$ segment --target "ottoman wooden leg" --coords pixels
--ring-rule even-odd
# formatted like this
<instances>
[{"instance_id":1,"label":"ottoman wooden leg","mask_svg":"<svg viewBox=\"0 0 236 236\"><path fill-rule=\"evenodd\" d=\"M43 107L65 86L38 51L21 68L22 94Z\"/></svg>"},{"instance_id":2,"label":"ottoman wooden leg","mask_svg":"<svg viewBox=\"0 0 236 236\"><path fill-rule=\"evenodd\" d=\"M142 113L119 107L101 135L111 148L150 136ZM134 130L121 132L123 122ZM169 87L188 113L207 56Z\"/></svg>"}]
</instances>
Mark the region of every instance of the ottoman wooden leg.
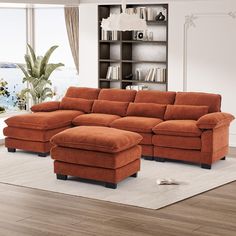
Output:
<instances>
[{"instance_id":1,"label":"ottoman wooden leg","mask_svg":"<svg viewBox=\"0 0 236 236\"><path fill-rule=\"evenodd\" d=\"M67 175L65 175L57 174L57 179L62 180L67 180Z\"/></svg>"},{"instance_id":2,"label":"ottoman wooden leg","mask_svg":"<svg viewBox=\"0 0 236 236\"><path fill-rule=\"evenodd\" d=\"M7 151L13 153L17 151L16 150L15 148L7 148L9 150Z\"/></svg>"},{"instance_id":3,"label":"ottoman wooden leg","mask_svg":"<svg viewBox=\"0 0 236 236\"><path fill-rule=\"evenodd\" d=\"M201 168L205 169L209 169L210 170L211 169L211 165L202 163L201 166Z\"/></svg>"},{"instance_id":4,"label":"ottoman wooden leg","mask_svg":"<svg viewBox=\"0 0 236 236\"><path fill-rule=\"evenodd\" d=\"M136 178L138 175L138 173L136 173L132 175L129 177L133 177Z\"/></svg>"},{"instance_id":5,"label":"ottoman wooden leg","mask_svg":"<svg viewBox=\"0 0 236 236\"><path fill-rule=\"evenodd\" d=\"M146 159L144 160L149 160L150 161L154 160L154 157L148 156L142 156L142 158Z\"/></svg>"},{"instance_id":6,"label":"ottoman wooden leg","mask_svg":"<svg viewBox=\"0 0 236 236\"><path fill-rule=\"evenodd\" d=\"M113 183L110 183L106 182L105 185L106 188L116 189L117 188L117 184Z\"/></svg>"}]
</instances>

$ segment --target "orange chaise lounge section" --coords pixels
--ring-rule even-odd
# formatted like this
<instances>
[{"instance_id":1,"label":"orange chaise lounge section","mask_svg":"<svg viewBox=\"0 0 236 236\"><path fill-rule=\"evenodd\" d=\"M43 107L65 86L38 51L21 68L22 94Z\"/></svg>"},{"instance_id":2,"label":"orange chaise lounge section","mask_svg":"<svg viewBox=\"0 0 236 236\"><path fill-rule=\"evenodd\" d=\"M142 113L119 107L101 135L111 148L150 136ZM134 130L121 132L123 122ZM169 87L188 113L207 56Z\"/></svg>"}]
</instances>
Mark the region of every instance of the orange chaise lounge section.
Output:
<instances>
[{"instance_id":1,"label":"orange chaise lounge section","mask_svg":"<svg viewBox=\"0 0 236 236\"><path fill-rule=\"evenodd\" d=\"M72 127L72 120L76 117L80 115L91 111L94 99L98 99L99 89L87 88L80 88L70 87L61 102L47 102L36 105L31 108L33 113L15 116L9 118L5 121L7 125L3 132L6 137L5 141L5 145L8 149L9 152L14 152L19 149L38 153L39 156L47 156L52 146L50 142L51 137L64 130ZM80 106L79 110L75 109Z\"/></svg>"},{"instance_id":2,"label":"orange chaise lounge section","mask_svg":"<svg viewBox=\"0 0 236 236\"><path fill-rule=\"evenodd\" d=\"M214 162L223 158L228 154L229 125L234 118L231 114L221 112L221 96L217 94L194 92L172 92L150 91L138 91L115 89L100 89L70 87L61 102L49 102L40 104L32 107L33 114L23 115L12 117L6 120L8 126L4 130L5 137L7 136L5 144L9 151L15 151L15 149L20 149L37 152L43 155L49 152L51 145L49 141L52 136L66 129L76 126L99 126L110 127L135 132L141 135L143 139L140 144L142 148L142 156L148 159L159 161L163 161L167 159L172 159L186 161L201 164L202 167L209 169Z\"/></svg>"}]
</instances>

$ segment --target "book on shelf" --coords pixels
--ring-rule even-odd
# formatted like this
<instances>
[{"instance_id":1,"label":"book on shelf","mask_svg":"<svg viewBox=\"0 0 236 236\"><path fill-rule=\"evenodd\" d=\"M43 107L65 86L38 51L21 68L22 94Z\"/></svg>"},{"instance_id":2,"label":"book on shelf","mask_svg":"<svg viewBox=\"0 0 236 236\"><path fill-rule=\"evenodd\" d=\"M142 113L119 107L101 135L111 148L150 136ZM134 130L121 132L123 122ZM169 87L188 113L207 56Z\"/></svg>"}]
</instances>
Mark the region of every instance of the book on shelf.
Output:
<instances>
[{"instance_id":1,"label":"book on shelf","mask_svg":"<svg viewBox=\"0 0 236 236\"><path fill-rule=\"evenodd\" d=\"M137 68L135 71L135 79L137 80L141 80L142 78L141 69Z\"/></svg>"},{"instance_id":2,"label":"book on shelf","mask_svg":"<svg viewBox=\"0 0 236 236\"><path fill-rule=\"evenodd\" d=\"M147 7L138 7L136 8L128 8L126 9L126 13L131 15L132 14L136 14L140 17L139 18L149 21L153 21L155 19L155 15L156 13L154 9L155 8Z\"/></svg>"},{"instance_id":3,"label":"book on shelf","mask_svg":"<svg viewBox=\"0 0 236 236\"><path fill-rule=\"evenodd\" d=\"M101 40L118 40L118 31L110 31L102 30L101 33Z\"/></svg>"},{"instance_id":4,"label":"book on shelf","mask_svg":"<svg viewBox=\"0 0 236 236\"><path fill-rule=\"evenodd\" d=\"M126 86L126 90L134 90L138 91L143 90L148 90L149 89L147 85L141 84L139 85L130 85Z\"/></svg>"},{"instance_id":5,"label":"book on shelf","mask_svg":"<svg viewBox=\"0 0 236 236\"><path fill-rule=\"evenodd\" d=\"M150 82L166 82L166 68L150 68L148 71L147 75L146 73L145 81Z\"/></svg>"},{"instance_id":6,"label":"book on shelf","mask_svg":"<svg viewBox=\"0 0 236 236\"><path fill-rule=\"evenodd\" d=\"M120 78L120 66L109 66L107 71L106 78L106 79L111 80L119 80Z\"/></svg>"}]
</instances>

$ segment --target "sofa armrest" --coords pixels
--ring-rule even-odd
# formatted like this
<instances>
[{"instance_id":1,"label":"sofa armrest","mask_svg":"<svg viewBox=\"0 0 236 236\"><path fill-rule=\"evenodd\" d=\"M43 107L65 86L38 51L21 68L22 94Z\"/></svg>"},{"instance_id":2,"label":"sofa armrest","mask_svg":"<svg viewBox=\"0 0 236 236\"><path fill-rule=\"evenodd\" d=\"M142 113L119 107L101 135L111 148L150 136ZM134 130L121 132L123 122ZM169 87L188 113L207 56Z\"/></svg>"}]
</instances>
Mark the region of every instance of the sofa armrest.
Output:
<instances>
[{"instance_id":1,"label":"sofa armrest","mask_svg":"<svg viewBox=\"0 0 236 236\"><path fill-rule=\"evenodd\" d=\"M49 112L59 110L60 104L60 102L58 101L51 101L49 102L45 102L38 104L32 106L31 109L32 112Z\"/></svg>"},{"instance_id":2,"label":"sofa armrest","mask_svg":"<svg viewBox=\"0 0 236 236\"><path fill-rule=\"evenodd\" d=\"M230 122L234 120L235 118L234 116L228 113L220 112L216 112L214 113L210 113L203 116L198 119L197 124L198 128L203 129L212 129L217 128L221 126L226 126L230 124Z\"/></svg>"}]
</instances>

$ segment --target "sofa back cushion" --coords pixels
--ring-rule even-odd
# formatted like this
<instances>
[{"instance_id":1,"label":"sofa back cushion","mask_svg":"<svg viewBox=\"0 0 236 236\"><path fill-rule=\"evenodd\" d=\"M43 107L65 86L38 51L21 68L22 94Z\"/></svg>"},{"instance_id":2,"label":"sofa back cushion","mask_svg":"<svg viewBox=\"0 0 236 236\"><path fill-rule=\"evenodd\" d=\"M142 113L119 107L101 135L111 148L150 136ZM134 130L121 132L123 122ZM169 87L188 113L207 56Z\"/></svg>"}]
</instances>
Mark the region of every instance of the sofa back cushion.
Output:
<instances>
[{"instance_id":1,"label":"sofa back cushion","mask_svg":"<svg viewBox=\"0 0 236 236\"><path fill-rule=\"evenodd\" d=\"M166 111L166 105L157 104L153 103L130 103L128 107L127 114L127 116L133 116L148 117L155 118L164 119L165 109Z\"/></svg>"},{"instance_id":2,"label":"sofa back cushion","mask_svg":"<svg viewBox=\"0 0 236 236\"><path fill-rule=\"evenodd\" d=\"M129 104L128 102L119 102L115 101L99 100L95 100L92 108L92 112L95 113L100 113L116 115L121 116L126 116L127 109Z\"/></svg>"},{"instance_id":3,"label":"sofa back cushion","mask_svg":"<svg viewBox=\"0 0 236 236\"><path fill-rule=\"evenodd\" d=\"M155 91L146 90L144 91L138 91L135 98L135 103L148 103L165 104L174 104L175 98L176 93L175 92L171 92Z\"/></svg>"},{"instance_id":4,"label":"sofa back cushion","mask_svg":"<svg viewBox=\"0 0 236 236\"><path fill-rule=\"evenodd\" d=\"M135 90L131 90L113 89L102 89L99 94L98 99L99 100L117 101L124 102L133 102L135 98L136 92Z\"/></svg>"},{"instance_id":5,"label":"sofa back cushion","mask_svg":"<svg viewBox=\"0 0 236 236\"><path fill-rule=\"evenodd\" d=\"M208 106L200 106L182 105L167 105L167 106L164 118L166 120L197 120L204 115L206 115L208 112Z\"/></svg>"},{"instance_id":6,"label":"sofa back cushion","mask_svg":"<svg viewBox=\"0 0 236 236\"><path fill-rule=\"evenodd\" d=\"M175 105L187 105L204 106L208 106L209 108L209 113L215 112L219 112L221 109L221 95L217 94L204 93L198 92L179 92L176 94Z\"/></svg>"},{"instance_id":7,"label":"sofa back cushion","mask_svg":"<svg viewBox=\"0 0 236 236\"><path fill-rule=\"evenodd\" d=\"M66 93L65 97L78 98L88 99L93 100L97 99L100 91L100 89L93 88L79 87L69 87Z\"/></svg>"},{"instance_id":8,"label":"sofa back cushion","mask_svg":"<svg viewBox=\"0 0 236 236\"><path fill-rule=\"evenodd\" d=\"M64 97L61 102L60 105L60 109L65 110L78 110L87 113L91 112L93 104L93 102L95 101L81 98L76 98Z\"/></svg>"}]
</instances>

